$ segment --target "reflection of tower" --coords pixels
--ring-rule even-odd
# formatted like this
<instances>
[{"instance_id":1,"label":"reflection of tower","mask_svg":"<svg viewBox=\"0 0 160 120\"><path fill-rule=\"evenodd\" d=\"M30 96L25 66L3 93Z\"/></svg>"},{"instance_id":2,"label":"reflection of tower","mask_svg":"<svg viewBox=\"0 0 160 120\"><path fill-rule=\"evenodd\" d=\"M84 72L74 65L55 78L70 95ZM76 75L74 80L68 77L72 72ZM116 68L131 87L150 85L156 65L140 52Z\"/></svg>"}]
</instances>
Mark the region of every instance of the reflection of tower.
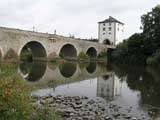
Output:
<instances>
[{"instance_id":1,"label":"reflection of tower","mask_svg":"<svg viewBox=\"0 0 160 120\"><path fill-rule=\"evenodd\" d=\"M108 74L104 76L98 77L97 86L97 95L98 97L102 97L103 98L107 100L105 101L110 101L121 95L121 83L119 79L112 73L110 74Z\"/></svg>"}]
</instances>

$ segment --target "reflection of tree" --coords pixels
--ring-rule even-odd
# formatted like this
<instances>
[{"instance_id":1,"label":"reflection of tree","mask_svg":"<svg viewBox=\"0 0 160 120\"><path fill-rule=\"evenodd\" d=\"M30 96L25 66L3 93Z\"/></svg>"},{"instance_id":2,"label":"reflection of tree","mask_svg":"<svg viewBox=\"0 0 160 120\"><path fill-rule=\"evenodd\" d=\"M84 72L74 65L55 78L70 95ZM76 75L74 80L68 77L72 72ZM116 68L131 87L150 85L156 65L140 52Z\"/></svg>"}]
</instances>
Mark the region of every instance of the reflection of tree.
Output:
<instances>
[{"instance_id":1,"label":"reflection of tree","mask_svg":"<svg viewBox=\"0 0 160 120\"><path fill-rule=\"evenodd\" d=\"M144 67L137 67L129 66L131 67L121 66L117 66L113 68L115 72L119 77L126 77L126 81L130 89L135 90L136 90L140 91L141 95L140 104L147 104L155 106L159 106L160 107L160 75L156 70L148 71L151 69L147 69Z\"/></svg>"}]
</instances>

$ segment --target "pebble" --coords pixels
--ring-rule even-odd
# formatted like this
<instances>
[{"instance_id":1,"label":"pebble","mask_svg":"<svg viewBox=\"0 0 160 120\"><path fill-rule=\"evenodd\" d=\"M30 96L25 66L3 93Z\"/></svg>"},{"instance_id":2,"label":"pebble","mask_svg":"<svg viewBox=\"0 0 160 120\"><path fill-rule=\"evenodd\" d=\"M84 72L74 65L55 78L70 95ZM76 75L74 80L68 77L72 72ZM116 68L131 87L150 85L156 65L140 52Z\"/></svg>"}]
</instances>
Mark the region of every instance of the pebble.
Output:
<instances>
[{"instance_id":1,"label":"pebble","mask_svg":"<svg viewBox=\"0 0 160 120\"><path fill-rule=\"evenodd\" d=\"M109 104L107 108L106 105L107 104L103 101L99 99L95 100L96 99L91 99L85 96L79 97L81 96L70 97L72 96L59 96L61 95L55 96L53 96L49 95L51 96L41 97L34 96L30 97L34 100L32 100L33 105L37 104L42 110L46 103L47 103L50 109L54 109L57 113L59 113L64 120L138 120L141 118L132 117L134 116L129 116L127 112L131 112L132 110L132 106L130 106L126 113L121 113L119 110L123 108L114 104ZM40 102L37 102L38 101ZM151 115L151 112L150 113Z\"/></svg>"}]
</instances>

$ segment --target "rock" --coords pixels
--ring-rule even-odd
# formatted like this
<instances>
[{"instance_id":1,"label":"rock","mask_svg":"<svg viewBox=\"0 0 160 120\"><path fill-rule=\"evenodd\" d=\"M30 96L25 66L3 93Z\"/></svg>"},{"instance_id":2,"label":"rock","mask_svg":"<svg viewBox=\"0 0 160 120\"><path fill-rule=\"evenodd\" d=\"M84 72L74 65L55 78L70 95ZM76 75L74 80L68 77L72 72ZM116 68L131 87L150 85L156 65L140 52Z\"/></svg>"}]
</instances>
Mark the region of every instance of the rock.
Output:
<instances>
[{"instance_id":1,"label":"rock","mask_svg":"<svg viewBox=\"0 0 160 120\"><path fill-rule=\"evenodd\" d=\"M76 104L78 105L82 104L82 101L77 101Z\"/></svg>"},{"instance_id":2,"label":"rock","mask_svg":"<svg viewBox=\"0 0 160 120\"><path fill-rule=\"evenodd\" d=\"M136 120L138 119L134 117L132 118L130 119L132 120Z\"/></svg>"},{"instance_id":3,"label":"rock","mask_svg":"<svg viewBox=\"0 0 160 120\"><path fill-rule=\"evenodd\" d=\"M40 100L40 104L45 105L46 101L44 100Z\"/></svg>"},{"instance_id":4,"label":"rock","mask_svg":"<svg viewBox=\"0 0 160 120\"><path fill-rule=\"evenodd\" d=\"M116 118L120 116L119 112L118 114L113 114L114 118Z\"/></svg>"},{"instance_id":5,"label":"rock","mask_svg":"<svg viewBox=\"0 0 160 120\"><path fill-rule=\"evenodd\" d=\"M131 111L132 107L129 107L129 109L126 109L110 103L109 102L107 106L106 103L100 99L89 99L89 98L84 96L80 97L78 96L74 97L68 96L48 96L46 97L35 97L34 100L33 104L36 103L37 107L35 108L38 108L43 109L46 103L49 103L49 109L54 110L61 115L62 119L67 120L116 120L114 119L119 120L139 120L135 117L129 116L128 113L129 112ZM149 111L150 113L148 114L154 114L154 112L150 111Z\"/></svg>"},{"instance_id":6,"label":"rock","mask_svg":"<svg viewBox=\"0 0 160 120\"><path fill-rule=\"evenodd\" d=\"M112 120L112 118L108 116L104 118L106 119L104 120Z\"/></svg>"},{"instance_id":7,"label":"rock","mask_svg":"<svg viewBox=\"0 0 160 120\"><path fill-rule=\"evenodd\" d=\"M124 116L125 119L131 119L131 116Z\"/></svg>"}]
</instances>

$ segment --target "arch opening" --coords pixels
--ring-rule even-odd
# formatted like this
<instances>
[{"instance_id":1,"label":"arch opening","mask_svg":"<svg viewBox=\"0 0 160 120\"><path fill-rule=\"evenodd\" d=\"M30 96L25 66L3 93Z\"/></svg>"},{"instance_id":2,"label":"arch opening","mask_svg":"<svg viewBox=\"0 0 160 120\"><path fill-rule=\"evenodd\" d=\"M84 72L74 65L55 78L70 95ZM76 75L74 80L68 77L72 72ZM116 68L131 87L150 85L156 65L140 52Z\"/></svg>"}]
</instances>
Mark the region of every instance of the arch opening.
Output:
<instances>
[{"instance_id":1,"label":"arch opening","mask_svg":"<svg viewBox=\"0 0 160 120\"><path fill-rule=\"evenodd\" d=\"M105 39L103 42L103 44L107 45L111 45L111 43L109 39Z\"/></svg>"},{"instance_id":2,"label":"arch opening","mask_svg":"<svg viewBox=\"0 0 160 120\"><path fill-rule=\"evenodd\" d=\"M67 44L63 46L60 51L59 56L63 58L73 58L77 57L77 51L75 47L71 44Z\"/></svg>"},{"instance_id":3,"label":"arch opening","mask_svg":"<svg viewBox=\"0 0 160 120\"><path fill-rule=\"evenodd\" d=\"M29 43L25 44L21 51L20 56L20 60L32 61L36 61L36 60L40 61L48 59L47 58L47 54L45 49L41 43L34 41L30 41L32 42L27 42Z\"/></svg>"},{"instance_id":4,"label":"arch opening","mask_svg":"<svg viewBox=\"0 0 160 120\"><path fill-rule=\"evenodd\" d=\"M87 55L92 58L95 57L97 57L97 52L95 48L94 47L90 47L87 51Z\"/></svg>"}]
</instances>

